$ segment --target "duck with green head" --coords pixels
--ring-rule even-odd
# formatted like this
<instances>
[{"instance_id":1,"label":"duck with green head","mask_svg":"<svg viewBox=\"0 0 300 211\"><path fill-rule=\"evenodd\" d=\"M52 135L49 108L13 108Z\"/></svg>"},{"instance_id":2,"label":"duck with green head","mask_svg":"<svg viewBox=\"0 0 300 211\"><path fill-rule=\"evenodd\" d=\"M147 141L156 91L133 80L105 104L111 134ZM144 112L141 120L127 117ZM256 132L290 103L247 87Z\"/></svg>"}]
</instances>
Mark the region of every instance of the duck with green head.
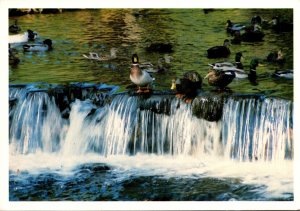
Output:
<instances>
[{"instance_id":1,"label":"duck with green head","mask_svg":"<svg viewBox=\"0 0 300 211\"><path fill-rule=\"evenodd\" d=\"M137 93L148 93L150 92L150 88L149 88L155 78L150 77L152 76L146 71L141 69L139 65L139 59L137 54L133 54L132 57L132 63L130 73L130 78L132 82L138 86L138 90ZM147 88L144 88L145 87Z\"/></svg>"}]
</instances>

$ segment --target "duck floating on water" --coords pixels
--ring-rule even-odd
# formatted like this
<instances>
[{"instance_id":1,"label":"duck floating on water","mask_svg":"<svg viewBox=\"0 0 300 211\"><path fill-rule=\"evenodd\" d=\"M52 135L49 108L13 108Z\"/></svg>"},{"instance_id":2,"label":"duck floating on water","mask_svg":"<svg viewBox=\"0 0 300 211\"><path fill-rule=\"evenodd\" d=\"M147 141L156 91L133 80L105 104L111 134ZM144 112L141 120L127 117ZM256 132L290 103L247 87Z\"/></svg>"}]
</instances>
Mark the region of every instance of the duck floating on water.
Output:
<instances>
[{"instance_id":1,"label":"duck floating on water","mask_svg":"<svg viewBox=\"0 0 300 211\"><path fill-rule=\"evenodd\" d=\"M189 103L197 96L199 88L200 90L202 86L202 79L199 73L198 73L194 71L190 71L185 73L184 72L183 78L177 79L173 79L171 88L172 90L176 90L176 97L185 99L185 102Z\"/></svg>"},{"instance_id":2,"label":"duck floating on water","mask_svg":"<svg viewBox=\"0 0 300 211\"><path fill-rule=\"evenodd\" d=\"M227 32L232 34L237 31L239 31L245 28L246 26L242 24L234 24L230 21L232 20L227 20L226 25L227 29L226 27Z\"/></svg>"},{"instance_id":3,"label":"duck floating on water","mask_svg":"<svg viewBox=\"0 0 300 211\"><path fill-rule=\"evenodd\" d=\"M248 77L246 73L243 69L243 65L241 61L243 57L243 56L241 52L237 52L235 58L235 64L234 64L230 62L219 62L211 64L209 64L210 67L215 70L220 71L233 71L235 74L235 78L244 78Z\"/></svg>"},{"instance_id":4,"label":"duck floating on water","mask_svg":"<svg viewBox=\"0 0 300 211\"><path fill-rule=\"evenodd\" d=\"M245 28L243 33L241 33L241 40L245 42L255 42L262 41L265 35L261 30L261 28L259 24L253 24L255 25L251 26Z\"/></svg>"},{"instance_id":5,"label":"duck floating on water","mask_svg":"<svg viewBox=\"0 0 300 211\"><path fill-rule=\"evenodd\" d=\"M138 93L149 93L150 91L150 86L155 78L150 77L152 76L146 71L141 69L139 65L139 59L137 54L133 54L132 57L132 63L130 73L130 78L132 82L138 86L137 94Z\"/></svg>"},{"instance_id":6,"label":"duck floating on water","mask_svg":"<svg viewBox=\"0 0 300 211\"><path fill-rule=\"evenodd\" d=\"M21 28L18 24L16 19L15 22L13 25L9 26L9 32L12 33L17 33L22 30L21 29Z\"/></svg>"},{"instance_id":7,"label":"duck floating on water","mask_svg":"<svg viewBox=\"0 0 300 211\"><path fill-rule=\"evenodd\" d=\"M10 35L9 36L9 43L13 44L16 43L25 43L29 41L34 41L38 36L38 34L37 33L32 31L33 30L28 29L24 34Z\"/></svg>"},{"instance_id":8,"label":"duck floating on water","mask_svg":"<svg viewBox=\"0 0 300 211\"><path fill-rule=\"evenodd\" d=\"M292 79L293 79L293 70L277 70L276 72L271 75L276 78Z\"/></svg>"},{"instance_id":9,"label":"duck floating on water","mask_svg":"<svg viewBox=\"0 0 300 211\"><path fill-rule=\"evenodd\" d=\"M279 17L280 16L275 16L275 18L274 16L270 22L272 26L271 27L274 31L278 33L283 32L288 32L293 31L293 24L286 21L282 21Z\"/></svg>"},{"instance_id":10,"label":"duck floating on water","mask_svg":"<svg viewBox=\"0 0 300 211\"><path fill-rule=\"evenodd\" d=\"M282 51L282 49L277 50L279 51L274 51L269 53L267 57L267 62L274 63L283 64L285 61L284 55Z\"/></svg>"},{"instance_id":11,"label":"duck floating on water","mask_svg":"<svg viewBox=\"0 0 300 211\"><path fill-rule=\"evenodd\" d=\"M87 59L99 61L106 61L114 59L118 58L117 57L116 52L117 54L117 49L115 48L111 48L110 51L110 55L102 55L104 56L97 54L99 53L92 52L88 53L90 54L88 55L83 54L83 57Z\"/></svg>"},{"instance_id":12,"label":"duck floating on water","mask_svg":"<svg viewBox=\"0 0 300 211\"><path fill-rule=\"evenodd\" d=\"M230 43L228 39L225 39L223 45L224 46L216 46L208 49L207 52L207 57L210 58L217 58L228 57L230 54L231 53L229 47L227 47L231 44Z\"/></svg>"},{"instance_id":13,"label":"duck floating on water","mask_svg":"<svg viewBox=\"0 0 300 211\"><path fill-rule=\"evenodd\" d=\"M9 43L9 65L13 65L14 66L20 63L20 59L16 56L14 51L11 47Z\"/></svg>"},{"instance_id":14,"label":"duck floating on water","mask_svg":"<svg viewBox=\"0 0 300 211\"><path fill-rule=\"evenodd\" d=\"M30 43L23 45L23 50L26 51L36 52L41 51L45 51L52 50L52 40L50 39L46 39L42 42L44 43L40 43L28 44Z\"/></svg>"}]
</instances>

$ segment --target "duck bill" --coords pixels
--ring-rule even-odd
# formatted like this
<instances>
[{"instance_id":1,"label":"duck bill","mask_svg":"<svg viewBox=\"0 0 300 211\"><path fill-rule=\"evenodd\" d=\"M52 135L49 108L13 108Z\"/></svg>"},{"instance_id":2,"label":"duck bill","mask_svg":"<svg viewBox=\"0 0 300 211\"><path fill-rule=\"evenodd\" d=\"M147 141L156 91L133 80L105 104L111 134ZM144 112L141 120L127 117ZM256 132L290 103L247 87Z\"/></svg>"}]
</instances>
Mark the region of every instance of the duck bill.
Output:
<instances>
[{"instance_id":1,"label":"duck bill","mask_svg":"<svg viewBox=\"0 0 300 211\"><path fill-rule=\"evenodd\" d=\"M172 85L170 89L173 90L177 89L176 88L176 84L174 83L172 83Z\"/></svg>"}]
</instances>

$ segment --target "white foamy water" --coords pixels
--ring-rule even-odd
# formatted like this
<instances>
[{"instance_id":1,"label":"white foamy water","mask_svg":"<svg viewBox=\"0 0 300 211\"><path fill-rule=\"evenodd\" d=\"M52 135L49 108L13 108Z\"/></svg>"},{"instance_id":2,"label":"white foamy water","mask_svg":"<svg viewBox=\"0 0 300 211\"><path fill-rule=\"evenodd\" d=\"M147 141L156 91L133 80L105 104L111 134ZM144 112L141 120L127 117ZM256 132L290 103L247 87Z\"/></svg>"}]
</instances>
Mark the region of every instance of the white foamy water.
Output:
<instances>
[{"instance_id":1,"label":"white foamy water","mask_svg":"<svg viewBox=\"0 0 300 211\"><path fill-rule=\"evenodd\" d=\"M113 166L113 170L120 171L119 177L125 179L131 175L155 175L167 177L197 177L236 178L240 183L266 186L266 194L276 197L286 193L293 193L293 153L292 118L293 108L292 102L278 99L244 99L228 98L224 104L222 118L218 121L211 122L193 115L191 106L175 98L170 97L160 98L154 96L148 99L141 99L137 97L124 95L115 96L110 103L97 107L89 100L82 101L78 100L72 103L69 119L63 119L54 101L45 93L31 93L27 95L19 90L13 90L10 97L14 97L20 99L10 113L12 121L10 127L10 168L13 172L28 171L32 173L55 172L62 174L71 175L78 165L86 163L103 163Z\"/></svg>"}]
</instances>

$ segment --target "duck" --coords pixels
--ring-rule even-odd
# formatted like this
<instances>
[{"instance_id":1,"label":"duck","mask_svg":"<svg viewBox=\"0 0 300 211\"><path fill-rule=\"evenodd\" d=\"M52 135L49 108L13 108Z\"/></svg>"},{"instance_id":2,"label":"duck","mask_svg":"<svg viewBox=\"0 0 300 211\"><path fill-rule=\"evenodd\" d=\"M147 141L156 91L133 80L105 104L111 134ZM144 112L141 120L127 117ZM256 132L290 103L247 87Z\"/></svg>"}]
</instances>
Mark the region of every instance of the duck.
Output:
<instances>
[{"instance_id":1,"label":"duck","mask_svg":"<svg viewBox=\"0 0 300 211\"><path fill-rule=\"evenodd\" d=\"M246 26L242 24L234 24L230 21L232 20L227 20L226 24L226 28L227 32L232 34L237 31L239 31L245 28Z\"/></svg>"},{"instance_id":2,"label":"duck","mask_svg":"<svg viewBox=\"0 0 300 211\"><path fill-rule=\"evenodd\" d=\"M50 39L45 39L43 42L43 43L25 44L23 46L23 50L26 51L36 52L41 51L45 51L52 50L52 40Z\"/></svg>"},{"instance_id":3,"label":"duck","mask_svg":"<svg viewBox=\"0 0 300 211\"><path fill-rule=\"evenodd\" d=\"M231 83L235 77L235 72L230 70L226 70L222 71L215 70L211 68L212 69L209 69L208 73L204 78L204 79L208 79L208 83L210 86L214 86L222 90L226 88L225 87Z\"/></svg>"},{"instance_id":4,"label":"duck","mask_svg":"<svg viewBox=\"0 0 300 211\"><path fill-rule=\"evenodd\" d=\"M251 22L252 25L256 24L260 24L258 25L262 24L262 18L258 15L256 15L252 17L250 22Z\"/></svg>"},{"instance_id":5,"label":"duck","mask_svg":"<svg viewBox=\"0 0 300 211\"><path fill-rule=\"evenodd\" d=\"M258 59L252 59L250 63L250 72L249 70L248 78L251 84L256 85L257 85L257 80L256 82L257 78L256 69L259 64L259 63Z\"/></svg>"},{"instance_id":6,"label":"duck","mask_svg":"<svg viewBox=\"0 0 300 211\"><path fill-rule=\"evenodd\" d=\"M137 85L138 87L137 93L149 93L150 91L149 87L155 79L151 77L151 75L146 71L141 69L139 65L139 58L137 54L135 52L132 56L132 63L130 71L130 79L133 83ZM144 88L145 87L147 88Z\"/></svg>"},{"instance_id":7,"label":"duck","mask_svg":"<svg viewBox=\"0 0 300 211\"><path fill-rule=\"evenodd\" d=\"M220 71L233 71L235 74L235 78L246 78L247 76L246 72L243 69L243 65L241 61L243 58L242 52L237 52L235 58L235 64L234 64L230 62L219 62L211 64L209 64L210 67L215 70Z\"/></svg>"},{"instance_id":8,"label":"duck","mask_svg":"<svg viewBox=\"0 0 300 211\"><path fill-rule=\"evenodd\" d=\"M11 47L9 43L9 65L13 65L14 66L20 63L20 59L15 55L15 53Z\"/></svg>"},{"instance_id":9,"label":"duck","mask_svg":"<svg viewBox=\"0 0 300 211\"><path fill-rule=\"evenodd\" d=\"M245 28L243 33L241 33L241 40L245 42L255 42L262 41L265 35L261 30L261 28L259 24L254 24L253 26L247 27Z\"/></svg>"},{"instance_id":10,"label":"duck","mask_svg":"<svg viewBox=\"0 0 300 211\"><path fill-rule=\"evenodd\" d=\"M199 88L200 90L202 86L202 78L199 73L198 73L195 71L189 71L185 73L184 72L183 78L175 79L172 80L172 83L171 90L175 90L176 92L176 97L181 99L185 99L186 104L187 103L191 103L193 99L197 96Z\"/></svg>"},{"instance_id":11,"label":"duck","mask_svg":"<svg viewBox=\"0 0 300 211\"><path fill-rule=\"evenodd\" d=\"M159 73L166 72L170 66L170 64L172 57L167 55L166 54L163 58L159 58L157 62L157 66L155 67L152 63L148 62L140 63L140 68L148 72L149 73Z\"/></svg>"},{"instance_id":12,"label":"duck","mask_svg":"<svg viewBox=\"0 0 300 211\"><path fill-rule=\"evenodd\" d=\"M116 52L117 54L117 49L115 48L111 48L110 51L110 55L104 55L102 56L97 53L93 52L89 52L89 55L83 54L83 57L87 59L101 61L106 61L111 60L117 58Z\"/></svg>"},{"instance_id":13,"label":"duck","mask_svg":"<svg viewBox=\"0 0 300 211\"><path fill-rule=\"evenodd\" d=\"M276 78L293 79L293 70L278 70L276 71L271 75Z\"/></svg>"},{"instance_id":14,"label":"duck","mask_svg":"<svg viewBox=\"0 0 300 211\"><path fill-rule=\"evenodd\" d=\"M231 53L229 48L227 47L231 44L230 43L228 39L225 39L223 45L224 46L218 46L212 47L207 50L207 57L210 58L217 58L228 57L230 54Z\"/></svg>"},{"instance_id":15,"label":"duck","mask_svg":"<svg viewBox=\"0 0 300 211\"><path fill-rule=\"evenodd\" d=\"M14 24L9 26L9 32L12 33L19 33L17 32L21 31L21 27L17 24L17 20L16 19Z\"/></svg>"},{"instance_id":16,"label":"duck","mask_svg":"<svg viewBox=\"0 0 300 211\"><path fill-rule=\"evenodd\" d=\"M284 55L282 49L277 50L279 51L274 51L269 53L267 57L267 62L272 63L274 63L283 64L285 61Z\"/></svg>"},{"instance_id":17,"label":"duck","mask_svg":"<svg viewBox=\"0 0 300 211\"><path fill-rule=\"evenodd\" d=\"M271 27L274 31L278 33L283 32L288 32L293 31L293 24L285 21L283 21L278 17L280 16L274 16L270 22L271 23Z\"/></svg>"},{"instance_id":18,"label":"duck","mask_svg":"<svg viewBox=\"0 0 300 211\"><path fill-rule=\"evenodd\" d=\"M9 43L13 44L16 43L25 43L29 41L34 41L38 36L38 34L37 33L32 31L33 30L28 29L24 34L10 35L9 36Z\"/></svg>"}]
</instances>

